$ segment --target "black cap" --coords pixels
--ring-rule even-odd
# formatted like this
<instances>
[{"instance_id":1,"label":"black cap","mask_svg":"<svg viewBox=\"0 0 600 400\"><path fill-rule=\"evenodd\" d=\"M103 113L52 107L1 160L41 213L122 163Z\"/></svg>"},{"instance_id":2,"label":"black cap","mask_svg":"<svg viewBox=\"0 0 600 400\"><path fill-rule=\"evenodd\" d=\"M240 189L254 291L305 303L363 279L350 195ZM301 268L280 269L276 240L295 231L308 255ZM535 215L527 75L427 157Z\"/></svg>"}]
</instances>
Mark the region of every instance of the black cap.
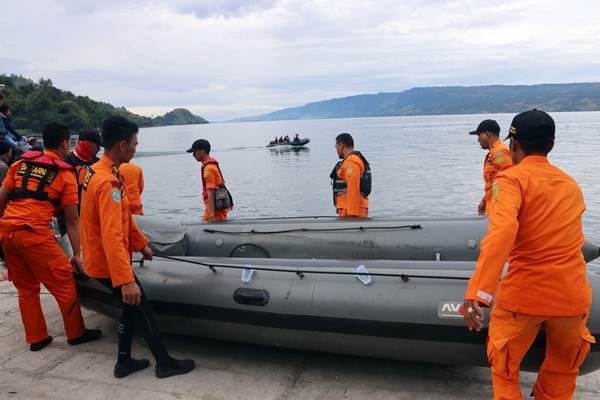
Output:
<instances>
[{"instance_id":1,"label":"black cap","mask_svg":"<svg viewBox=\"0 0 600 400\"><path fill-rule=\"evenodd\" d=\"M103 146L101 136L99 131L97 130L88 130L84 131L79 132L79 140L88 141L94 143L100 147L102 147Z\"/></svg>"},{"instance_id":2,"label":"black cap","mask_svg":"<svg viewBox=\"0 0 600 400\"><path fill-rule=\"evenodd\" d=\"M198 150L203 150L207 153L209 153L211 148L210 144L207 140L203 139L199 139L195 141L194 141L191 147L191 148L186 151L187 153L191 153Z\"/></svg>"},{"instance_id":3,"label":"black cap","mask_svg":"<svg viewBox=\"0 0 600 400\"><path fill-rule=\"evenodd\" d=\"M7 141L5 140L0 140L0 155L3 155L9 152L12 148L11 144Z\"/></svg>"},{"instance_id":4,"label":"black cap","mask_svg":"<svg viewBox=\"0 0 600 400\"><path fill-rule=\"evenodd\" d=\"M555 134L555 123L551 116L545 112L535 109L516 115L513 119L509 131L509 135L504 139L514 138L518 140L532 140L540 138L554 138Z\"/></svg>"},{"instance_id":5,"label":"black cap","mask_svg":"<svg viewBox=\"0 0 600 400\"><path fill-rule=\"evenodd\" d=\"M469 132L470 135L478 135L484 132L491 132L496 134L499 135L500 131L500 127L498 123L494 120L490 119L486 119L481 122L478 126L476 130Z\"/></svg>"}]
</instances>

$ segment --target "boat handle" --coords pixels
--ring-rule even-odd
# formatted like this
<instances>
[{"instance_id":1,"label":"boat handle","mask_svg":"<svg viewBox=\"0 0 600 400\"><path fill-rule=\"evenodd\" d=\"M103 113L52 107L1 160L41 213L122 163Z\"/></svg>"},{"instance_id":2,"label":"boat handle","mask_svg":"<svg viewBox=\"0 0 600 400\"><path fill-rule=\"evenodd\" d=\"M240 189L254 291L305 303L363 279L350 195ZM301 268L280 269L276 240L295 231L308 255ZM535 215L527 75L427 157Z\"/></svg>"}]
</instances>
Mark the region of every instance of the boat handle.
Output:
<instances>
[{"instance_id":1,"label":"boat handle","mask_svg":"<svg viewBox=\"0 0 600 400\"><path fill-rule=\"evenodd\" d=\"M233 297L235 302L239 304L259 306L265 306L269 301L269 294L266 290L262 289L243 288L239 288L234 291Z\"/></svg>"}]
</instances>

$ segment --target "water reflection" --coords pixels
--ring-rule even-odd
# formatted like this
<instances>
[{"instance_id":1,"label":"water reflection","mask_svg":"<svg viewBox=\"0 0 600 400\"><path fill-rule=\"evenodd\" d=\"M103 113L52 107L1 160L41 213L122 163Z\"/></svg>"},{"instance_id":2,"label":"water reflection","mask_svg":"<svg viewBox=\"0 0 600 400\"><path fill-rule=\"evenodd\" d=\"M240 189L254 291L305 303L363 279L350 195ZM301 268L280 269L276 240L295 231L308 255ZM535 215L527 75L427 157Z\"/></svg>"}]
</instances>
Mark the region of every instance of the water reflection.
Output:
<instances>
[{"instance_id":1,"label":"water reflection","mask_svg":"<svg viewBox=\"0 0 600 400\"><path fill-rule=\"evenodd\" d=\"M279 155L292 153L298 156L304 155L308 155L309 152L310 154L310 148L306 147L279 146L275 147L270 147L268 148L272 155Z\"/></svg>"}]
</instances>

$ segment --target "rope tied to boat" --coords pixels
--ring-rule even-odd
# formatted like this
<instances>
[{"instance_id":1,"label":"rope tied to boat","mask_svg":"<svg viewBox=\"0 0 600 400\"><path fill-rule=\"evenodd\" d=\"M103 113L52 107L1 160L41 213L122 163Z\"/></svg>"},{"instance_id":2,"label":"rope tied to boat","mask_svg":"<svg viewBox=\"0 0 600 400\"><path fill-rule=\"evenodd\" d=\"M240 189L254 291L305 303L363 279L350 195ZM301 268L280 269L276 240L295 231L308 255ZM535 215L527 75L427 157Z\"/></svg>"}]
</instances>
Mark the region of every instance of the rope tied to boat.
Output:
<instances>
[{"instance_id":1,"label":"rope tied to boat","mask_svg":"<svg viewBox=\"0 0 600 400\"><path fill-rule=\"evenodd\" d=\"M417 224L415 225L385 226L377 226L373 227L367 226L362 226L339 228L297 228L281 230L265 231L260 231L255 229L251 229L246 231L238 231L240 232L205 228L203 232L214 234L214 233L234 235L269 234L294 233L295 232L334 232L358 230L360 231L375 230L387 230L408 229L412 230L423 229L421 225Z\"/></svg>"},{"instance_id":2,"label":"rope tied to boat","mask_svg":"<svg viewBox=\"0 0 600 400\"><path fill-rule=\"evenodd\" d=\"M217 273L217 268L232 269L236 269L241 270L246 269L250 269L258 271L293 273L301 279L305 278L305 274L326 275L341 275L364 276L396 277L401 279L404 283L413 278L424 279L432 279L455 280L468 281L470 277L454 276L432 275L404 274L405 273L388 273L366 272L364 273L352 271L334 271L326 270L294 269L261 267L253 266L209 263L163 255L154 255L154 257L167 259L169 260L201 266L209 268L213 273ZM138 263L143 267L143 260L134 260L133 263Z\"/></svg>"}]
</instances>

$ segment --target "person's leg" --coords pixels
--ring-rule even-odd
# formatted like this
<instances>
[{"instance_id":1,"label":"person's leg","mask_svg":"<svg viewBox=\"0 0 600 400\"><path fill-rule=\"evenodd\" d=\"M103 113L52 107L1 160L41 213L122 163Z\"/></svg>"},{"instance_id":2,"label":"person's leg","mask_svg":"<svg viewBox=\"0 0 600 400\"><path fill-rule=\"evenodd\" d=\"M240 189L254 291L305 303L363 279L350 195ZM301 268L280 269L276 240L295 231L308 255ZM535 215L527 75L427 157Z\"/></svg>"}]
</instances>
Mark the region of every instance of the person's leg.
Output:
<instances>
[{"instance_id":1,"label":"person's leg","mask_svg":"<svg viewBox=\"0 0 600 400\"><path fill-rule=\"evenodd\" d=\"M62 249L58 245L55 238L49 235L45 237L36 233L23 231L23 241L32 240L39 241L34 245L23 249L21 256L26 260L37 279L43 283L56 300L62 315L67 338L70 344L78 344L98 338L101 332L97 330L86 330L78 300L72 265Z\"/></svg>"},{"instance_id":2,"label":"person's leg","mask_svg":"<svg viewBox=\"0 0 600 400\"><path fill-rule=\"evenodd\" d=\"M18 296L19 306L27 343L32 344L42 343L48 339L49 337L40 302L40 283L19 253L20 241L16 240L14 236L14 231L10 233L6 233L2 241L2 247L5 261L9 271L9 276L18 292ZM38 349L35 345L32 350L40 350L42 346Z\"/></svg>"},{"instance_id":3,"label":"person's leg","mask_svg":"<svg viewBox=\"0 0 600 400\"><path fill-rule=\"evenodd\" d=\"M110 279L96 278L100 283L110 290L113 295L119 302L122 308L121 316L118 325L118 348L117 361L114 367L114 376L117 378L122 378L140 370L147 368L150 364L149 360L145 359L134 359L131 355L133 338L135 327L135 311L129 306L122 303L122 296L120 288L113 288L112 283Z\"/></svg>"},{"instance_id":4,"label":"person's leg","mask_svg":"<svg viewBox=\"0 0 600 400\"><path fill-rule=\"evenodd\" d=\"M487 355L491 366L494 400L519 400L523 399L519 381L519 374L521 362L532 344L541 326L542 318L515 313L495 307L491 313L487 349Z\"/></svg>"},{"instance_id":5,"label":"person's leg","mask_svg":"<svg viewBox=\"0 0 600 400\"><path fill-rule=\"evenodd\" d=\"M586 326L587 316L565 317L548 318L545 322L546 336L547 334L546 355L544 361L540 369L533 392L536 400L563 400L571 399L576 389L576 381L580 367L589 353L591 343L596 342Z\"/></svg>"}]
</instances>

